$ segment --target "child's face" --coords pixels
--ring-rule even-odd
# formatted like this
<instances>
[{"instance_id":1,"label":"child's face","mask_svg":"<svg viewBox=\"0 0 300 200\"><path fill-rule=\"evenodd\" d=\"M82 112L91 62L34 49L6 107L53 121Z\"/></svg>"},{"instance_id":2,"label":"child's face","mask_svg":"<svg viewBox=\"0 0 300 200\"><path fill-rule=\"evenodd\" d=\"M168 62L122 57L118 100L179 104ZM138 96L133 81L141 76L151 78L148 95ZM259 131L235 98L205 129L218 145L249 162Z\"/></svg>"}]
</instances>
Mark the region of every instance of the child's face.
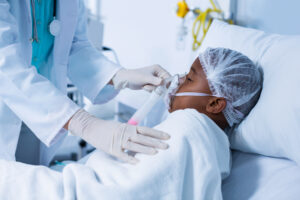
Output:
<instances>
[{"instance_id":1,"label":"child's face","mask_svg":"<svg viewBox=\"0 0 300 200\"><path fill-rule=\"evenodd\" d=\"M177 93L188 92L196 92L201 93L212 94L209 88L208 82L205 74L198 58L196 58L190 69L189 73L186 75L185 80L180 86L177 92ZM205 113L206 107L208 100L211 97L187 96L177 96L172 99L169 112L172 112L179 109L192 108L196 109L200 112Z\"/></svg>"}]
</instances>

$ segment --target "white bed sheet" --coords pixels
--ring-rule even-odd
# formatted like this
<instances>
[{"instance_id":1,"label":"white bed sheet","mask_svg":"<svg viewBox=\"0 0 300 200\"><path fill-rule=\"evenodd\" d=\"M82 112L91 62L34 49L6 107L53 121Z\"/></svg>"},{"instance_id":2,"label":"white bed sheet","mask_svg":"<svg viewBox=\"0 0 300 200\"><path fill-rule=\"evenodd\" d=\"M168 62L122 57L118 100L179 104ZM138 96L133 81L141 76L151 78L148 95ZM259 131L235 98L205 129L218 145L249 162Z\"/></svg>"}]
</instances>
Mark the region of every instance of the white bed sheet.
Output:
<instances>
[{"instance_id":1,"label":"white bed sheet","mask_svg":"<svg viewBox=\"0 0 300 200\"><path fill-rule=\"evenodd\" d=\"M158 130L170 132L172 136L168 142L170 148L164 151L160 151L157 155L153 156L138 154L135 156L141 161L137 166L119 162L102 152L98 151L93 152L88 159L85 164L75 163L69 164L63 169L61 173L42 166L34 166L12 161L0 160L0 199L26 199L30 200L37 199L67 199L85 199L89 200L93 199L122 200L193 200L211 200L222 199L221 186L222 179L228 176L230 169L230 155L229 142L225 133L210 119L206 116L192 109L187 109L183 110L179 110L170 114L167 119L156 127Z\"/></svg>"},{"instance_id":2,"label":"white bed sheet","mask_svg":"<svg viewBox=\"0 0 300 200\"><path fill-rule=\"evenodd\" d=\"M251 154L234 151L232 159L232 170L230 176L223 182L222 191L224 200L246 200L250 199L257 200L300 200L300 167L293 162L288 160L268 157L255 154Z\"/></svg>"}]
</instances>

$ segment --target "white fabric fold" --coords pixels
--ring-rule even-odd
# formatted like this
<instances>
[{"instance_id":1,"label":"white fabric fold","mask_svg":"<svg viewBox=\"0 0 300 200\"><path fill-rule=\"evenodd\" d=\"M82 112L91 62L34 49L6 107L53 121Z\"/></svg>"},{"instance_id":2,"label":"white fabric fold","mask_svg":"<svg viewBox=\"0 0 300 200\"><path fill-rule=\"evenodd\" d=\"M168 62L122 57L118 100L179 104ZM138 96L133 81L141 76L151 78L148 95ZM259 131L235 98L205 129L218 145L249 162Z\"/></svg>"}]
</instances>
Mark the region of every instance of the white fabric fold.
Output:
<instances>
[{"instance_id":1,"label":"white fabric fold","mask_svg":"<svg viewBox=\"0 0 300 200\"><path fill-rule=\"evenodd\" d=\"M170 146L169 150L161 151L156 156L136 155L140 162L138 165L133 165L122 163L99 151L94 152L84 165L79 163L66 165L61 174L47 168L31 166L14 162L0 161L0 199L102 199L100 200L111 199L141 199L146 200L161 199L165 200L188 199L222 199L221 186L221 181L229 174L230 168L230 154L229 143L226 134L210 119L194 110L188 109L174 112L162 123L155 128L168 132L172 137L168 142Z\"/></svg>"}]
</instances>

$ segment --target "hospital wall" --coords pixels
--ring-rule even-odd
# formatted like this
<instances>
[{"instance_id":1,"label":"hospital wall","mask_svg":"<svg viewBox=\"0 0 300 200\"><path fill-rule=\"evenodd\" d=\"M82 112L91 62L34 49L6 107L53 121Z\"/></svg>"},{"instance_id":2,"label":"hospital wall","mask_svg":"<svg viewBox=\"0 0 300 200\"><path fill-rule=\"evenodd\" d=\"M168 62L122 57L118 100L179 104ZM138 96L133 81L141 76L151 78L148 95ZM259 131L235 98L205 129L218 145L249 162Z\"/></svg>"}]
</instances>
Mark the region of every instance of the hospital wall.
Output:
<instances>
[{"instance_id":1,"label":"hospital wall","mask_svg":"<svg viewBox=\"0 0 300 200\"><path fill-rule=\"evenodd\" d=\"M191 63L191 45L186 45L184 51L178 51L176 48L176 39L177 29L181 21L175 16L176 4L177 0L154 0L148 1L132 0L128 1L112 0L101 0L101 18L104 24L104 45L111 47L117 52L121 65L127 68L133 68L152 65L153 64L159 64L173 73L186 71ZM191 38L187 36L188 42L190 42Z\"/></svg>"},{"instance_id":2,"label":"hospital wall","mask_svg":"<svg viewBox=\"0 0 300 200\"><path fill-rule=\"evenodd\" d=\"M104 25L104 45L114 48L118 54L121 64L127 68L133 68L158 64L167 69L171 74L182 73L188 71L192 63L197 56L192 50L192 33L191 28L194 21L193 15L190 13L185 21L188 31L183 49L177 49L178 39L178 30L182 20L176 16L176 5L179 0L153 0L149 1L133 0L128 1L112 0L101 0L101 14ZM208 0L191 0L187 1L191 7L195 7L200 4L203 9L209 8ZM222 0L221 6L227 8L226 4L230 0Z\"/></svg>"},{"instance_id":3,"label":"hospital wall","mask_svg":"<svg viewBox=\"0 0 300 200\"><path fill-rule=\"evenodd\" d=\"M258 29L263 30L270 33L287 34L300 34L300 14L299 10L300 6L300 0L233 0L236 5L235 12L235 16L238 24L243 26L250 27Z\"/></svg>"},{"instance_id":4,"label":"hospital wall","mask_svg":"<svg viewBox=\"0 0 300 200\"><path fill-rule=\"evenodd\" d=\"M127 1L113 0L85 0L91 2L98 2L98 7L100 4L101 19L104 24L103 44L112 48L117 52L121 65L127 68L133 68L151 65L156 63L161 65L172 73L180 73L188 70L196 55L191 49L192 42L191 29L193 18L191 14L187 20L188 33L184 50L180 50L176 49L177 31L181 21L175 14L177 0L153 0L149 1L131 0ZM290 34L300 34L300 28L299 24L300 14L297 10L300 6L300 1L296 0L290 0L286 1L280 0L219 0L219 3L227 12L229 4L236 5L232 8L237 24L264 30L271 33ZM201 9L206 9L209 5L209 0L186 0L192 8L200 5Z\"/></svg>"}]
</instances>

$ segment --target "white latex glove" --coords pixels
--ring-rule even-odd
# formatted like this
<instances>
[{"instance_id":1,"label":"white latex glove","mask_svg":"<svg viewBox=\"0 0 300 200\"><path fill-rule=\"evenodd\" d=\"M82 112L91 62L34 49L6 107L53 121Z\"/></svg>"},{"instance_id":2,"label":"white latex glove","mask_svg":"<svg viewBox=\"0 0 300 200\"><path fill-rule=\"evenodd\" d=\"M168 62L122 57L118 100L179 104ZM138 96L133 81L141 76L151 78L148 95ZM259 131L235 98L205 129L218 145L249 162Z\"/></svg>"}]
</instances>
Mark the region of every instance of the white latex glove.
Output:
<instances>
[{"instance_id":1,"label":"white latex glove","mask_svg":"<svg viewBox=\"0 0 300 200\"><path fill-rule=\"evenodd\" d=\"M87 112L82 109L74 114L69 123L69 130L72 134L80 137L89 143L96 148L104 151L126 162L134 164L138 162L136 158L124 152L124 150L129 150L134 152L147 154L152 155L157 153L156 148L161 149L167 149L168 145L159 140L165 140L171 137L166 133L149 128L145 127L134 126L127 124L111 121L102 120L91 115Z\"/></svg>"},{"instance_id":2,"label":"white latex glove","mask_svg":"<svg viewBox=\"0 0 300 200\"><path fill-rule=\"evenodd\" d=\"M122 69L118 71L112 79L113 84L116 90L117 89L121 89L128 88L136 90L141 89L148 90L146 91L151 91L157 87L158 86L162 84L163 80L171 76L168 72L158 65L154 65L152 66L135 69Z\"/></svg>"}]
</instances>

